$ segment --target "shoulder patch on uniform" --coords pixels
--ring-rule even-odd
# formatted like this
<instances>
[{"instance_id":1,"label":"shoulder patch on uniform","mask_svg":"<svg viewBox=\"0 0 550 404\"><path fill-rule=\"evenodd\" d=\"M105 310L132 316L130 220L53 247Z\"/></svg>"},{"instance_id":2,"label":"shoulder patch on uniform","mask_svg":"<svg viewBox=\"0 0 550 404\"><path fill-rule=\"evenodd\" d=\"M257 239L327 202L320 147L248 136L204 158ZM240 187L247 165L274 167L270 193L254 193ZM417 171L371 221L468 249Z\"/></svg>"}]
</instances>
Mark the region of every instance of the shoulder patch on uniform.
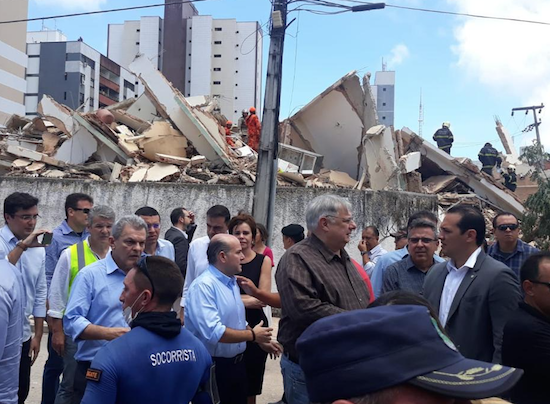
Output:
<instances>
[{"instance_id":1,"label":"shoulder patch on uniform","mask_svg":"<svg viewBox=\"0 0 550 404\"><path fill-rule=\"evenodd\" d=\"M101 370L89 368L86 373L86 379L91 381L98 382L100 381L101 376L102 372Z\"/></svg>"}]
</instances>

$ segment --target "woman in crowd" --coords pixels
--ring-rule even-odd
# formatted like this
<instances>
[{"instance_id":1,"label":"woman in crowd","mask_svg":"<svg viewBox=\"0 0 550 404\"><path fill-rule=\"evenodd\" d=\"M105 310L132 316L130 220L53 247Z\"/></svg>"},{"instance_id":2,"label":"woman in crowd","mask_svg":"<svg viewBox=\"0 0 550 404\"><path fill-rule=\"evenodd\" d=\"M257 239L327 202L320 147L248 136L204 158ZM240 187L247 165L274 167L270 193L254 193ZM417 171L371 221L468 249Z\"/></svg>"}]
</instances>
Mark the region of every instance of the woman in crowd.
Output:
<instances>
[{"instance_id":1,"label":"woman in crowd","mask_svg":"<svg viewBox=\"0 0 550 404\"><path fill-rule=\"evenodd\" d=\"M259 289L267 292L271 292L271 277L272 263L270 258L264 255L257 253L253 248L253 240L255 240L257 231L257 226L253 217L247 214L240 214L237 216L233 217L229 223L229 232L239 239L242 249L244 257L242 264L242 271L240 275L249 279ZM248 390L248 404L255 404L257 395L261 394L267 353L261 349L258 345L252 342L248 342L244 357L247 372ZM246 320L251 328L263 321L264 326L267 326L268 321L262 309L265 304L253 297L246 294L241 287L241 294L246 310Z\"/></svg>"},{"instance_id":2,"label":"woman in crowd","mask_svg":"<svg viewBox=\"0 0 550 404\"><path fill-rule=\"evenodd\" d=\"M273 253L270 247L266 246L265 242L266 243L269 237L268 232L266 228L263 224L256 223L257 231L254 241L254 246L253 248L256 253L269 257L272 263L272 266L274 266L274 260Z\"/></svg>"}]
</instances>

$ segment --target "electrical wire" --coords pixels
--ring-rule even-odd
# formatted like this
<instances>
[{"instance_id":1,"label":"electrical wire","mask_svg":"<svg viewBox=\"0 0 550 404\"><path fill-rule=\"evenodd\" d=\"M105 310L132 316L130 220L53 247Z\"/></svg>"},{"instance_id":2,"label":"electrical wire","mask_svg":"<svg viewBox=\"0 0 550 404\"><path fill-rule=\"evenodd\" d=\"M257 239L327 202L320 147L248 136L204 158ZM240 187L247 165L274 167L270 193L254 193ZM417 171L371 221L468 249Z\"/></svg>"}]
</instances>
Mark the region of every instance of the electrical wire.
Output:
<instances>
[{"instance_id":1,"label":"electrical wire","mask_svg":"<svg viewBox=\"0 0 550 404\"><path fill-rule=\"evenodd\" d=\"M293 99L295 86L296 76L297 65L298 47L298 37L299 33L300 17L300 13L298 13L297 20L297 24L295 38L296 39L295 44L294 64L293 73L292 86L290 100L288 109L291 110Z\"/></svg>"},{"instance_id":2,"label":"electrical wire","mask_svg":"<svg viewBox=\"0 0 550 404\"><path fill-rule=\"evenodd\" d=\"M5 24L38 21L73 17L116 12L152 8L157 7L161 7L173 5L178 5L190 3L194 3L207 1L209 0L184 0L182 1L176 1L168 3L164 3L149 5L128 7L115 9L93 11L76 13L53 16L40 17L16 20L0 21L0 25Z\"/></svg>"}]
</instances>

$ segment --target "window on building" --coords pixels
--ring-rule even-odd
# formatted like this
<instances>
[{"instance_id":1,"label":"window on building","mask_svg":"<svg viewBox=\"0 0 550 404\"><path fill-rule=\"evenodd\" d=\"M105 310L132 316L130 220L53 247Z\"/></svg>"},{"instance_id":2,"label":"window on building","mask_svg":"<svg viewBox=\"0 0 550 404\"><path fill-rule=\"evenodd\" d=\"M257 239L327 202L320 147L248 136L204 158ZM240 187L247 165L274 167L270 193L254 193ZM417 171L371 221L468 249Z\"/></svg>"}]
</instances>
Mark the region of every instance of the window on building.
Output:
<instances>
[{"instance_id":1,"label":"window on building","mask_svg":"<svg viewBox=\"0 0 550 404\"><path fill-rule=\"evenodd\" d=\"M236 34L239 34L239 31L236 31Z\"/></svg>"},{"instance_id":2,"label":"window on building","mask_svg":"<svg viewBox=\"0 0 550 404\"><path fill-rule=\"evenodd\" d=\"M191 70L191 67L189 65L188 70Z\"/></svg>"},{"instance_id":3,"label":"window on building","mask_svg":"<svg viewBox=\"0 0 550 404\"><path fill-rule=\"evenodd\" d=\"M235 86L238 86L238 83L236 83Z\"/></svg>"},{"instance_id":4,"label":"window on building","mask_svg":"<svg viewBox=\"0 0 550 404\"><path fill-rule=\"evenodd\" d=\"M217 67L213 68L214 71L218 71L218 72L222 70L220 69L222 68Z\"/></svg>"},{"instance_id":5,"label":"window on building","mask_svg":"<svg viewBox=\"0 0 550 404\"><path fill-rule=\"evenodd\" d=\"M236 70L235 73L238 73L238 70Z\"/></svg>"},{"instance_id":6,"label":"window on building","mask_svg":"<svg viewBox=\"0 0 550 404\"><path fill-rule=\"evenodd\" d=\"M216 85L221 85L221 81L214 81L213 84Z\"/></svg>"},{"instance_id":7,"label":"window on building","mask_svg":"<svg viewBox=\"0 0 550 404\"><path fill-rule=\"evenodd\" d=\"M385 120L387 118L384 116L383 115L382 120Z\"/></svg>"},{"instance_id":8,"label":"window on building","mask_svg":"<svg viewBox=\"0 0 550 404\"><path fill-rule=\"evenodd\" d=\"M80 93L79 100L79 105L80 105L84 104L85 100L85 97L83 93Z\"/></svg>"},{"instance_id":9,"label":"window on building","mask_svg":"<svg viewBox=\"0 0 550 404\"><path fill-rule=\"evenodd\" d=\"M238 100L238 97L234 97L235 100Z\"/></svg>"},{"instance_id":10,"label":"window on building","mask_svg":"<svg viewBox=\"0 0 550 404\"><path fill-rule=\"evenodd\" d=\"M192 40L189 40L189 43L192 43Z\"/></svg>"},{"instance_id":11,"label":"window on building","mask_svg":"<svg viewBox=\"0 0 550 404\"><path fill-rule=\"evenodd\" d=\"M89 100L89 104L91 108L92 107L93 109L94 105L94 98L90 98Z\"/></svg>"},{"instance_id":12,"label":"window on building","mask_svg":"<svg viewBox=\"0 0 550 404\"><path fill-rule=\"evenodd\" d=\"M140 32L140 29L136 29L136 32Z\"/></svg>"},{"instance_id":13,"label":"window on building","mask_svg":"<svg viewBox=\"0 0 550 404\"><path fill-rule=\"evenodd\" d=\"M140 45L140 42L136 42L136 45Z\"/></svg>"},{"instance_id":14,"label":"window on building","mask_svg":"<svg viewBox=\"0 0 550 404\"><path fill-rule=\"evenodd\" d=\"M191 83L190 79L189 81L188 79L188 83Z\"/></svg>"},{"instance_id":15,"label":"window on building","mask_svg":"<svg viewBox=\"0 0 550 404\"><path fill-rule=\"evenodd\" d=\"M191 57L191 53L190 52L188 56Z\"/></svg>"},{"instance_id":16,"label":"window on building","mask_svg":"<svg viewBox=\"0 0 550 404\"><path fill-rule=\"evenodd\" d=\"M236 56L235 60L239 60L238 56L237 58Z\"/></svg>"},{"instance_id":17,"label":"window on building","mask_svg":"<svg viewBox=\"0 0 550 404\"><path fill-rule=\"evenodd\" d=\"M80 84L85 84L85 76L84 74L80 74Z\"/></svg>"},{"instance_id":18,"label":"window on building","mask_svg":"<svg viewBox=\"0 0 550 404\"><path fill-rule=\"evenodd\" d=\"M222 55L220 54L214 54L214 58L221 58Z\"/></svg>"},{"instance_id":19,"label":"window on building","mask_svg":"<svg viewBox=\"0 0 550 404\"><path fill-rule=\"evenodd\" d=\"M239 47L239 44L234 45L237 47Z\"/></svg>"},{"instance_id":20,"label":"window on building","mask_svg":"<svg viewBox=\"0 0 550 404\"><path fill-rule=\"evenodd\" d=\"M385 102L381 105L386 106L386 103Z\"/></svg>"},{"instance_id":21,"label":"window on building","mask_svg":"<svg viewBox=\"0 0 550 404\"><path fill-rule=\"evenodd\" d=\"M68 77L68 73L65 73L64 76L64 80L67 81Z\"/></svg>"},{"instance_id":22,"label":"window on building","mask_svg":"<svg viewBox=\"0 0 550 404\"><path fill-rule=\"evenodd\" d=\"M222 43L222 41L214 41L214 44L217 45L221 45Z\"/></svg>"},{"instance_id":23,"label":"window on building","mask_svg":"<svg viewBox=\"0 0 550 404\"><path fill-rule=\"evenodd\" d=\"M386 88L383 88L384 93L386 90Z\"/></svg>"},{"instance_id":24,"label":"window on building","mask_svg":"<svg viewBox=\"0 0 550 404\"><path fill-rule=\"evenodd\" d=\"M190 94L188 92L187 96L190 97Z\"/></svg>"},{"instance_id":25,"label":"window on building","mask_svg":"<svg viewBox=\"0 0 550 404\"><path fill-rule=\"evenodd\" d=\"M215 27L214 30L217 31L222 31L222 28L220 27Z\"/></svg>"},{"instance_id":26,"label":"window on building","mask_svg":"<svg viewBox=\"0 0 550 404\"><path fill-rule=\"evenodd\" d=\"M67 92L64 92L64 100L68 99L67 98Z\"/></svg>"},{"instance_id":27,"label":"window on building","mask_svg":"<svg viewBox=\"0 0 550 404\"><path fill-rule=\"evenodd\" d=\"M93 79L91 79L90 86L91 88L95 88L95 80Z\"/></svg>"}]
</instances>

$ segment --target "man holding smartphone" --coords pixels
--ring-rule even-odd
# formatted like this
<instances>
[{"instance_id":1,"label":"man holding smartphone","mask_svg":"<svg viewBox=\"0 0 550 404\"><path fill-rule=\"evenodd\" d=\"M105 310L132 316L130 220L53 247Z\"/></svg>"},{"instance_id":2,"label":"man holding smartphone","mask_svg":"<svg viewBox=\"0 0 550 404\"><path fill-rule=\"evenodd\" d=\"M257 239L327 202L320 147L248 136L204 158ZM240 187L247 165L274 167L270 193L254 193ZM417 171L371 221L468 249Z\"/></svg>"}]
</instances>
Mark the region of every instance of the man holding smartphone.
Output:
<instances>
[{"instance_id":1,"label":"man holding smartphone","mask_svg":"<svg viewBox=\"0 0 550 404\"><path fill-rule=\"evenodd\" d=\"M37 357L40 350L40 344L43 332L43 322L46 315L46 302L47 290L45 272L45 256L44 245L39 242L38 236L51 233L43 229L35 230L39 216L37 207L39 200L30 194L17 192L9 195L4 201L4 217L6 224L0 230L0 255L5 255L10 263L17 267L23 278L24 289L26 300L25 314L23 321L23 344L20 365L18 398L19 404L24 403L29 393L31 367ZM35 334L33 338L29 318L33 314L35 327ZM13 360L19 360L16 356Z\"/></svg>"}]
</instances>

